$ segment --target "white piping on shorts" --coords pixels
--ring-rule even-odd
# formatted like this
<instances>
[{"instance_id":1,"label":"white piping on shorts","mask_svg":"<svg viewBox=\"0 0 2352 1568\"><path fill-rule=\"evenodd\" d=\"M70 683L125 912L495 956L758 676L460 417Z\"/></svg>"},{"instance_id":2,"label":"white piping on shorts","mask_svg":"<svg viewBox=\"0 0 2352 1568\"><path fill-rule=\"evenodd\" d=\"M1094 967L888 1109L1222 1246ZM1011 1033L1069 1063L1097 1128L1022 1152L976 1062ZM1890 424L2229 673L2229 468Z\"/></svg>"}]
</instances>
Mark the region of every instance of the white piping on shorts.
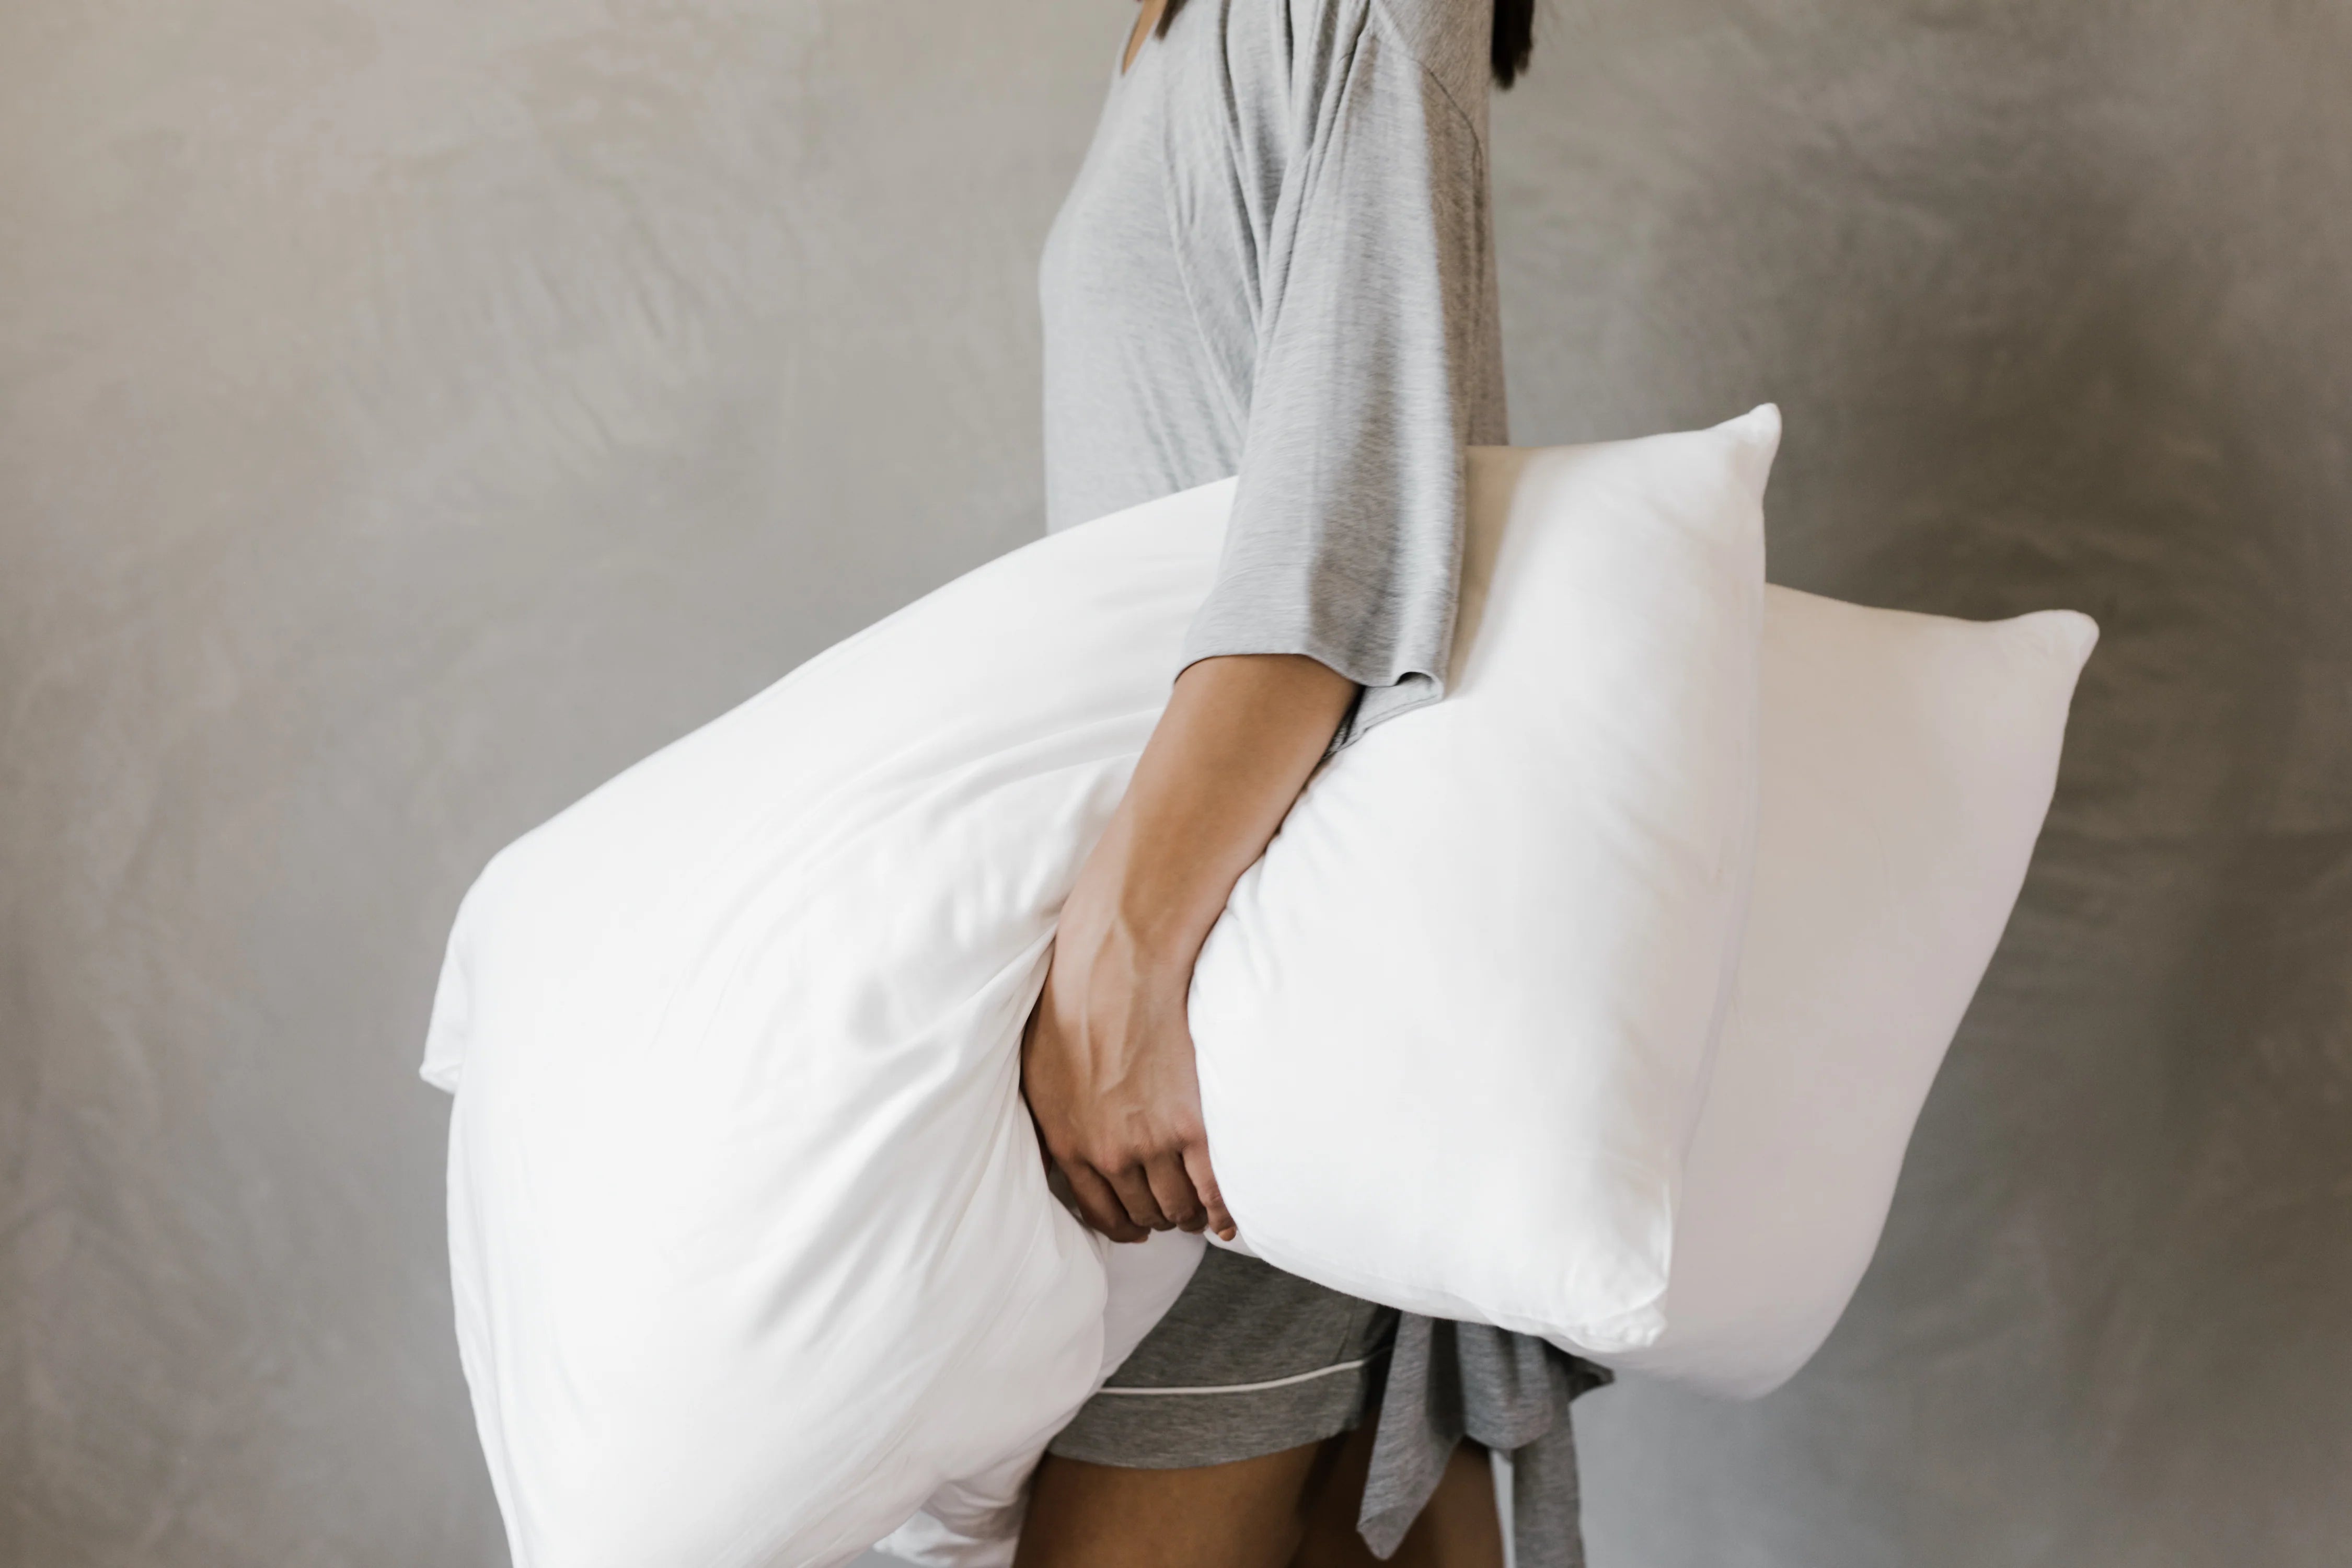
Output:
<instances>
[{"instance_id":1,"label":"white piping on shorts","mask_svg":"<svg viewBox=\"0 0 2352 1568\"><path fill-rule=\"evenodd\" d=\"M1278 1379L1244 1384L1184 1387L1102 1387L1097 1395L1147 1396L1204 1395L1249 1393L1276 1389L1362 1367L1377 1358L1376 1354Z\"/></svg>"}]
</instances>

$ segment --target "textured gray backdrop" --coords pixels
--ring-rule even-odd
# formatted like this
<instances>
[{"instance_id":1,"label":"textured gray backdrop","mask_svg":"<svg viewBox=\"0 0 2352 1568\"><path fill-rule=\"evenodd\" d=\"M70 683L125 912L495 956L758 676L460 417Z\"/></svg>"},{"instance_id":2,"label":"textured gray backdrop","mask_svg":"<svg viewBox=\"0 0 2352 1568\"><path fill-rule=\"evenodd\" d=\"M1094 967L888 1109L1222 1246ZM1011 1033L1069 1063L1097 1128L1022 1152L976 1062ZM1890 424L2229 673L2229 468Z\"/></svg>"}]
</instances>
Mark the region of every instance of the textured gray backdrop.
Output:
<instances>
[{"instance_id":1,"label":"textured gray backdrop","mask_svg":"<svg viewBox=\"0 0 2352 1568\"><path fill-rule=\"evenodd\" d=\"M413 1076L438 948L457 894L491 849L607 774L856 626L1040 529L1034 264L1130 12L1112 0L911 5L899 0L12 0L0 9L0 1289L6 1331L0 1439L6 1561L34 1568L463 1568L504 1559L451 1348L439 1209L445 1104ZM1495 151L1517 438L1635 434L1781 401L1790 434L1770 504L1777 578L1870 602L1980 616L2072 605L2101 618L2055 812L2021 912L1927 1113L1878 1265L1821 1360L1781 1394L1732 1408L1622 1384L1580 1409L1598 1568L2343 1564L2352 1524L2352 26L2341 0L1551 0L1532 79L1497 103Z\"/></svg>"}]
</instances>

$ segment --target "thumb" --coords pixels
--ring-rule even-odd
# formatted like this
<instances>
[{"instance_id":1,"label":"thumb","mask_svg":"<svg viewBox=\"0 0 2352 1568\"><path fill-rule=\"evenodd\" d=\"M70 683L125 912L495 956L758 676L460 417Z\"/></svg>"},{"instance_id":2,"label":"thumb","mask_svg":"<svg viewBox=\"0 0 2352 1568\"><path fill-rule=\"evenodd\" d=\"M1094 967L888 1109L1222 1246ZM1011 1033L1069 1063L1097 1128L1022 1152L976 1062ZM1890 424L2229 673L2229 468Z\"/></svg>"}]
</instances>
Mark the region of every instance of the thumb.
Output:
<instances>
[{"instance_id":1,"label":"thumb","mask_svg":"<svg viewBox=\"0 0 2352 1568\"><path fill-rule=\"evenodd\" d=\"M1231 1241L1237 1237L1237 1227L1224 1203L1212 1163L1205 1138L1187 1143L1182 1152L1183 1164L1206 1213L1208 1228L1223 1240Z\"/></svg>"}]
</instances>

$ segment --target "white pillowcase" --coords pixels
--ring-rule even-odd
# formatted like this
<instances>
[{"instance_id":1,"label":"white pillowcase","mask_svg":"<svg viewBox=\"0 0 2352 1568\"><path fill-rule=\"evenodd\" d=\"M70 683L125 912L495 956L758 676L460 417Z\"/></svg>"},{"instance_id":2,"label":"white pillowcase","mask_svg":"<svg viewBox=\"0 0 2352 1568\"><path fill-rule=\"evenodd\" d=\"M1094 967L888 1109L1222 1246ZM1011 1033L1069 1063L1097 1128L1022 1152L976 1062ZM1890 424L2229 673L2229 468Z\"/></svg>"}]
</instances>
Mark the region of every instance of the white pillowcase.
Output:
<instances>
[{"instance_id":1,"label":"white pillowcase","mask_svg":"<svg viewBox=\"0 0 2352 1568\"><path fill-rule=\"evenodd\" d=\"M970 1538L1007 1538L1028 1462L1106 1373L1105 1252L1050 1196L1018 1085L1018 1033L1040 984L1055 913L1156 719L1222 534L1223 496L1194 494L1045 541L978 570L819 657L747 703L637 765L497 856L460 908L429 1034L425 1076L453 1090L448 1218L458 1341L483 1444L518 1568L726 1568L845 1562L930 1501L942 1524Z\"/></svg>"},{"instance_id":2,"label":"white pillowcase","mask_svg":"<svg viewBox=\"0 0 2352 1568\"><path fill-rule=\"evenodd\" d=\"M1728 1398L1757 1398L1785 1383L1821 1348L1873 1257L1921 1105L2013 908L2053 790L2071 697L2098 631L2087 616L2050 610L1989 624L1864 607L1771 585L1764 594L1760 820L1749 911L1736 986L1685 1174L1662 1335L1633 1350L1562 1342L1616 1367Z\"/></svg>"},{"instance_id":3,"label":"white pillowcase","mask_svg":"<svg viewBox=\"0 0 2352 1568\"><path fill-rule=\"evenodd\" d=\"M1817 1351L1843 1310L1874 1251L1919 1108L2011 911L2053 792L2069 702L2097 628L2083 615L2053 610L1989 624L1867 608L1774 587L1766 594L1760 825L1750 910L1736 991L1686 1172L1664 1334L1652 1344L1597 1358L1714 1394L1754 1398L1784 1383Z\"/></svg>"},{"instance_id":4,"label":"white pillowcase","mask_svg":"<svg viewBox=\"0 0 2352 1568\"><path fill-rule=\"evenodd\" d=\"M1008 1568L1016 1551L1028 1480L1043 1454L1043 1440L1012 1451L991 1470L943 1484L916 1514L875 1546L877 1551L925 1568ZM1143 1242L1105 1247L1106 1298L1101 1378L1106 1380L1169 1310L1193 1274L1208 1244L1202 1237L1172 1230L1152 1234Z\"/></svg>"},{"instance_id":5,"label":"white pillowcase","mask_svg":"<svg viewBox=\"0 0 2352 1568\"><path fill-rule=\"evenodd\" d=\"M1213 575L1230 480L1068 531L973 573L824 654L750 702L631 770L498 856L460 910L427 1046L426 1077L454 1089L449 1215L460 1350L519 1568L688 1568L842 1562L927 1505L949 1537L1003 1542L1026 1464L1122 1352L1104 1333L1105 1250L1050 1199L1017 1084L1017 1034L1041 982L1054 916L1163 703L1185 626ZM1465 1236L1509 1183L1492 1174L1414 1192L1382 1175L1405 1223L1351 1233L1374 1253L1315 1260L1396 1300L1632 1344L1656 1333L1679 1156L1731 963L1751 825L1762 489L1779 424L1769 408L1709 432L1551 453L1478 452L1454 696L1365 738L1326 770L1213 941L1194 994L1216 1042L1247 1043L1234 1019L1276 989L1286 1008L1330 989L1323 1038L1396 1074L1507 1075L1509 1092L1346 1093L1368 1121L1353 1147L1440 1171L1446 1143L1551 1192L1556 1237L1486 1234L1536 1260L1519 1265ZM1220 1073L1212 1142L1243 1222L1281 1247L1295 1236L1299 1149L1340 1150L1328 1082L1296 1070L1268 1091L1305 1093L1287 1116L1235 1110L1236 1063L1205 1045ZM1429 1010L1451 963L1490 990L1454 1024ZM1429 1074L1429 1030L1471 1022L1480 1039ZM1549 924L1482 939L1454 924L1496 909ZM1393 968L1392 1006L1367 1007L1368 984ZM1547 910L1560 900L1613 905L1570 919Z\"/></svg>"},{"instance_id":6,"label":"white pillowcase","mask_svg":"<svg viewBox=\"0 0 2352 1568\"><path fill-rule=\"evenodd\" d=\"M1228 1205L1250 1249L1286 1271L1390 1305L1616 1350L1646 1343L1662 1331L1678 1183L1737 948L1753 844L1763 491L1780 426L1769 406L1711 430L1579 447L1473 453L1460 618L1445 700L1373 730L1318 771L1261 861L1244 876L1197 963L1190 1006L1212 1156Z\"/></svg>"}]
</instances>

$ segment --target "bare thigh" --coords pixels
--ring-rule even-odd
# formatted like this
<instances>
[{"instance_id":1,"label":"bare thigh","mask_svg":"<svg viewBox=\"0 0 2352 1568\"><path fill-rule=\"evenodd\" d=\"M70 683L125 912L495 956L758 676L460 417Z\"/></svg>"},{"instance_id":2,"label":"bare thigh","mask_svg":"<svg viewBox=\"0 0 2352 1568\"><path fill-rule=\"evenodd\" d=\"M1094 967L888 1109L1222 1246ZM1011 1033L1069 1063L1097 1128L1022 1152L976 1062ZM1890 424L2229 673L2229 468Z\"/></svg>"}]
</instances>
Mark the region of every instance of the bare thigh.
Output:
<instances>
[{"instance_id":1,"label":"bare thigh","mask_svg":"<svg viewBox=\"0 0 2352 1568\"><path fill-rule=\"evenodd\" d=\"M1048 1455L1036 1475L1013 1568L1286 1568L1301 1538L1317 1469L1328 1467L1328 1444L1313 1444L1234 1463L1178 1469L1121 1469Z\"/></svg>"},{"instance_id":2,"label":"bare thigh","mask_svg":"<svg viewBox=\"0 0 2352 1568\"><path fill-rule=\"evenodd\" d=\"M1181 1469L1126 1469L1048 1456L1037 1475L1014 1568L1380 1568L1355 1529L1376 1425L1370 1417L1356 1431L1323 1442L1235 1463ZM1502 1568L1502 1544L1486 1450L1466 1443L1459 1447L1431 1500L1386 1568Z\"/></svg>"},{"instance_id":3,"label":"bare thigh","mask_svg":"<svg viewBox=\"0 0 2352 1568\"><path fill-rule=\"evenodd\" d=\"M1501 1525L1496 1507L1491 1463L1485 1447L1466 1441L1457 1446L1437 1487L1396 1552L1385 1563L1374 1557L1357 1530L1372 1445L1373 1429L1370 1423L1345 1436L1315 1491L1307 1498L1306 1529L1287 1568L1502 1568L1504 1558Z\"/></svg>"}]
</instances>

